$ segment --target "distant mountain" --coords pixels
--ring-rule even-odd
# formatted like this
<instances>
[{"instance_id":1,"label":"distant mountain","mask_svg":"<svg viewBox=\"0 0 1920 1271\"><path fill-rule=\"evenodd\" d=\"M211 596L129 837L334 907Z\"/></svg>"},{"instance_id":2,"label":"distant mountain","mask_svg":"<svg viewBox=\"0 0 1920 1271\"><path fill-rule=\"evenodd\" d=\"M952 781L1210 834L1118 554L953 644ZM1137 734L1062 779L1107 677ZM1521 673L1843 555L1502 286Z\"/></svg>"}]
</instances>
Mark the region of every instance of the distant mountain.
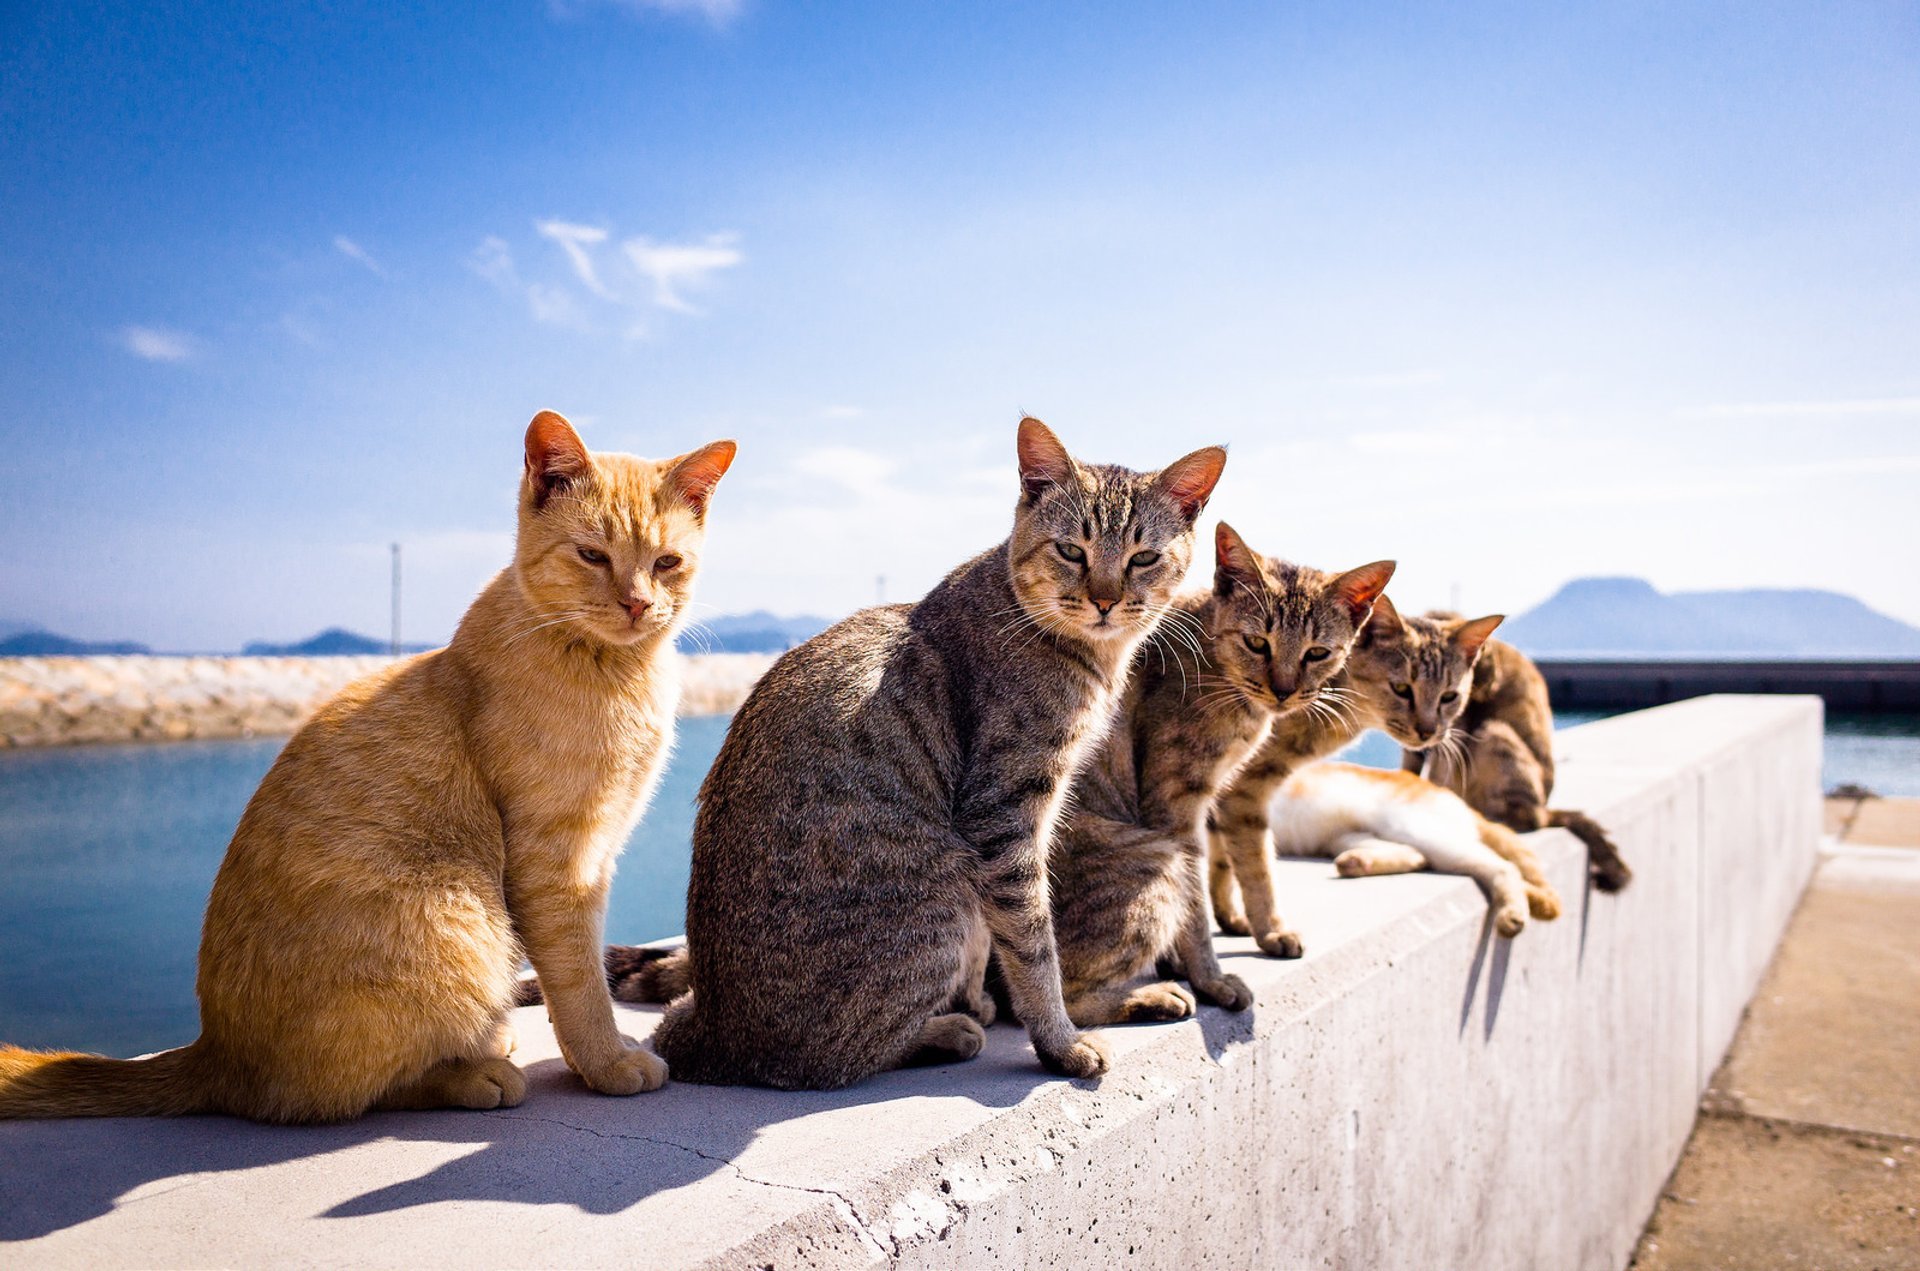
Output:
<instances>
[{"instance_id":1,"label":"distant mountain","mask_svg":"<svg viewBox=\"0 0 1920 1271\"><path fill-rule=\"evenodd\" d=\"M84 656L107 655L148 655L153 651L146 645L129 641L93 642L74 639L34 628L14 628L0 640L0 656Z\"/></svg>"},{"instance_id":2,"label":"distant mountain","mask_svg":"<svg viewBox=\"0 0 1920 1271\"><path fill-rule=\"evenodd\" d=\"M1545 603L1504 623L1497 636L1535 656L1579 656L1876 657L1889 658L1920 657L1920 629L1878 612L1845 594L1811 589L1758 589L1663 593L1638 578L1587 578L1569 582Z\"/></svg>"},{"instance_id":3,"label":"distant mountain","mask_svg":"<svg viewBox=\"0 0 1920 1271\"><path fill-rule=\"evenodd\" d=\"M701 621L679 635L678 646L684 652L782 652L802 642L831 625L830 620L807 615L784 618L763 610L737 615L725 615Z\"/></svg>"},{"instance_id":4,"label":"distant mountain","mask_svg":"<svg viewBox=\"0 0 1920 1271\"><path fill-rule=\"evenodd\" d=\"M385 640L380 640L341 628L330 628L300 642L287 644L252 642L245 645L242 651L245 656L311 657L316 656L361 656L389 653L391 644ZM402 652L421 652L435 645L402 645Z\"/></svg>"}]
</instances>

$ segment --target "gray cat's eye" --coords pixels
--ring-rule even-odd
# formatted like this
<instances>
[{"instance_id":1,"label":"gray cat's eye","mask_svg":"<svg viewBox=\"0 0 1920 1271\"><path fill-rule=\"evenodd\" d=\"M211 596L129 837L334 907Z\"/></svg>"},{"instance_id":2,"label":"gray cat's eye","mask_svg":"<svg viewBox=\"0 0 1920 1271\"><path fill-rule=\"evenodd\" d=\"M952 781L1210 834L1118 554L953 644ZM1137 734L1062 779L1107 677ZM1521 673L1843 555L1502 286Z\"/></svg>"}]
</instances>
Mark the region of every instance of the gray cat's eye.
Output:
<instances>
[{"instance_id":1,"label":"gray cat's eye","mask_svg":"<svg viewBox=\"0 0 1920 1271\"><path fill-rule=\"evenodd\" d=\"M596 565L606 565L610 559L607 554L590 548L580 547L576 549L581 559L588 563Z\"/></svg>"},{"instance_id":2,"label":"gray cat's eye","mask_svg":"<svg viewBox=\"0 0 1920 1271\"><path fill-rule=\"evenodd\" d=\"M1060 555L1065 559L1071 562L1084 564L1086 560L1086 554L1083 548L1075 544L1064 542L1057 542L1056 547Z\"/></svg>"},{"instance_id":3,"label":"gray cat's eye","mask_svg":"<svg viewBox=\"0 0 1920 1271\"><path fill-rule=\"evenodd\" d=\"M1457 691L1449 690L1441 695L1440 700L1443 703L1449 703L1456 700L1459 695Z\"/></svg>"},{"instance_id":4,"label":"gray cat's eye","mask_svg":"<svg viewBox=\"0 0 1920 1271\"><path fill-rule=\"evenodd\" d=\"M1243 639L1248 649L1254 653L1264 655L1268 653L1270 647L1268 642L1264 637L1247 634L1243 634Z\"/></svg>"},{"instance_id":5,"label":"gray cat's eye","mask_svg":"<svg viewBox=\"0 0 1920 1271\"><path fill-rule=\"evenodd\" d=\"M1308 662L1315 662L1324 660L1330 656L1331 650L1325 647L1315 646L1307 650L1303 659Z\"/></svg>"},{"instance_id":6,"label":"gray cat's eye","mask_svg":"<svg viewBox=\"0 0 1920 1271\"><path fill-rule=\"evenodd\" d=\"M1152 550L1146 550L1134 554L1129 561L1130 567L1143 568L1151 566L1159 562L1162 553Z\"/></svg>"},{"instance_id":7,"label":"gray cat's eye","mask_svg":"<svg viewBox=\"0 0 1920 1271\"><path fill-rule=\"evenodd\" d=\"M1409 701L1414 697L1410 686L1404 683L1391 685L1392 692L1397 696Z\"/></svg>"}]
</instances>

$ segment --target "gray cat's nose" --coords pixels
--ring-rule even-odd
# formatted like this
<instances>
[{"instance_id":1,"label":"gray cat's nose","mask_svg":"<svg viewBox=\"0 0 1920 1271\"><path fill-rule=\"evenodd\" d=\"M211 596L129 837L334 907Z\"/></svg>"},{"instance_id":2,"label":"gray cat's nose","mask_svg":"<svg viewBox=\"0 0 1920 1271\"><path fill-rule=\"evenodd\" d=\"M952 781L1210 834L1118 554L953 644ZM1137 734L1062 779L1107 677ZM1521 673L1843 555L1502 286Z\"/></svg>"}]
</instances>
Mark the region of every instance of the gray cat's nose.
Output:
<instances>
[{"instance_id":1,"label":"gray cat's nose","mask_svg":"<svg viewBox=\"0 0 1920 1271\"><path fill-rule=\"evenodd\" d=\"M1090 602L1096 609L1102 617L1107 616L1113 608L1117 605L1118 601L1090 597Z\"/></svg>"}]
</instances>

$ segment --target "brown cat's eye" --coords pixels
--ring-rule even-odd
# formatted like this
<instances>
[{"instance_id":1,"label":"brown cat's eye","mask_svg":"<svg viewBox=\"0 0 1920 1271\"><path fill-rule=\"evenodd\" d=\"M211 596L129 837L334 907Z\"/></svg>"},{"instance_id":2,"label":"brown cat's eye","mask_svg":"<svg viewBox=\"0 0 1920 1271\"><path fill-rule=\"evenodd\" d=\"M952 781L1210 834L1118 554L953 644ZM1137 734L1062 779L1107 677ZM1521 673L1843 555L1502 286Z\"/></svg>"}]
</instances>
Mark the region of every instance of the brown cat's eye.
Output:
<instances>
[{"instance_id":1,"label":"brown cat's eye","mask_svg":"<svg viewBox=\"0 0 1920 1271\"><path fill-rule=\"evenodd\" d=\"M1391 691L1397 696L1409 701L1413 699L1413 694L1410 685L1402 683L1391 686Z\"/></svg>"},{"instance_id":2,"label":"brown cat's eye","mask_svg":"<svg viewBox=\"0 0 1920 1271\"><path fill-rule=\"evenodd\" d=\"M1146 550L1134 554L1129 561L1129 566L1135 568L1146 568L1158 563L1161 558L1161 553L1153 550Z\"/></svg>"},{"instance_id":3,"label":"brown cat's eye","mask_svg":"<svg viewBox=\"0 0 1920 1271\"><path fill-rule=\"evenodd\" d=\"M587 563L595 565L606 565L610 559L607 554L597 550L584 547L578 547L577 551L580 558Z\"/></svg>"},{"instance_id":4,"label":"brown cat's eye","mask_svg":"<svg viewBox=\"0 0 1920 1271\"><path fill-rule=\"evenodd\" d=\"M1086 560L1086 554L1083 548L1077 545L1065 542L1056 542L1057 553L1070 562L1084 564Z\"/></svg>"},{"instance_id":5,"label":"brown cat's eye","mask_svg":"<svg viewBox=\"0 0 1920 1271\"><path fill-rule=\"evenodd\" d=\"M678 568L682 563L682 558L678 555L668 554L660 557L655 560L653 567L656 572L668 572Z\"/></svg>"},{"instance_id":6,"label":"brown cat's eye","mask_svg":"<svg viewBox=\"0 0 1920 1271\"><path fill-rule=\"evenodd\" d=\"M1243 639L1248 649L1256 654L1265 655L1270 651L1269 641L1262 636L1243 634Z\"/></svg>"},{"instance_id":7,"label":"brown cat's eye","mask_svg":"<svg viewBox=\"0 0 1920 1271\"><path fill-rule=\"evenodd\" d=\"M1315 646L1305 651L1304 662L1318 662L1330 657L1331 650L1325 647Z\"/></svg>"}]
</instances>

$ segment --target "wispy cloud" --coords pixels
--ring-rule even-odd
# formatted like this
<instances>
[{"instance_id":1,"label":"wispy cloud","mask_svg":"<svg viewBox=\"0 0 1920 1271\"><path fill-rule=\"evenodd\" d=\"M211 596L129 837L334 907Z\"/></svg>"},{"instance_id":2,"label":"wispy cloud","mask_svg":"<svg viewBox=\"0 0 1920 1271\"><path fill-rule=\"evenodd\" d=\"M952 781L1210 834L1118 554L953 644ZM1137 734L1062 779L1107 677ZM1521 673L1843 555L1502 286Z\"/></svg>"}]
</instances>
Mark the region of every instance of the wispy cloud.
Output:
<instances>
[{"instance_id":1,"label":"wispy cloud","mask_svg":"<svg viewBox=\"0 0 1920 1271\"><path fill-rule=\"evenodd\" d=\"M1899 415L1920 415L1920 397L1719 403L1678 409L1674 413L1676 418L1692 420L1770 418L1820 418Z\"/></svg>"},{"instance_id":2,"label":"wispy cloud","mask_svg":"<svg viewBox=\"0 0 1920 1271\"><path fill-rule=\"evenodd\" d=\"M334 235L333 245L342 255L364 267L378 277L386 278L388 274L384 267L377 261L356 241L344 235Z\"/></svg>"},{"instance_id":3,"label":"wispy cloud","mask_svg":"<svg viewBox=\"0 0 1920 1271\"><path fill-rule=\"evenodd\" d=\"M192 337L180 331L163 328L134 325L123 328L119 335L120 341L129 352L147 361L175 363L187 360L195 353L197 345Z\"/></svg>"},{"instance_id":4,"label":"wispy cloud","mask_svg":"<svg viewBox=\"0 0 1920 1271\"><path fill-rule=\"evenodd\" d=\"M592 8L609 7L635 14L652 14L703 18L715 27L724 27L739 16L744 6L741 0L596 0L549 0L549 12L557 18L565 19Z\"/></svg>"},{"instance_id":5,"label":"wispy cloud","mask_svg":"<svg viewBox=\"0 0 1920 1271\"><path fill-rule=\"evenodd\" d=\"M688 313L697 312L681 293L685 289L697 289L705 285L713 273L741 265L745 257L736 245L737 235L716 234L697 244L659 243L644 237L629 238L622 246L636 270L653 282L653 302L662 307Z\"/></svg>"},{"instance_id":6,"label":"wispy cloud","mask_svg":"<svg viewBox=\"0 0 1920 1271\"><path fill-rule=\"evenodd\" d=\"M496 236L487 236L469 255L466 262L469 269L498 288L505 290L517 285L517 273L511 248L505 240Z\"/></svg>"},{"instance_id":7,"label":"wispy cloud","mask_svg":"<svg viewBox=\"0 0 1920 1271\"><path fill-rule=\"evenodd\" d=\"M607 229L555 220L536 222L536 231L561 247L581 282L590 291L604 298L611 298L611 292L599 278L590 249L605 242L609 235Z\"/></svg>"},{"instance_id":8,"label":"wispy cloud","mask_svg":"<svg viewBox=\"0 0 1920 1271\"><path fill-rule=\"evenodd\" d=\"M585 329L589 326L585 315L571 293L561 288L533 282L526 287L526 295L531 314L538 322L575 329Z\"/></svg>"}]
</instances>

